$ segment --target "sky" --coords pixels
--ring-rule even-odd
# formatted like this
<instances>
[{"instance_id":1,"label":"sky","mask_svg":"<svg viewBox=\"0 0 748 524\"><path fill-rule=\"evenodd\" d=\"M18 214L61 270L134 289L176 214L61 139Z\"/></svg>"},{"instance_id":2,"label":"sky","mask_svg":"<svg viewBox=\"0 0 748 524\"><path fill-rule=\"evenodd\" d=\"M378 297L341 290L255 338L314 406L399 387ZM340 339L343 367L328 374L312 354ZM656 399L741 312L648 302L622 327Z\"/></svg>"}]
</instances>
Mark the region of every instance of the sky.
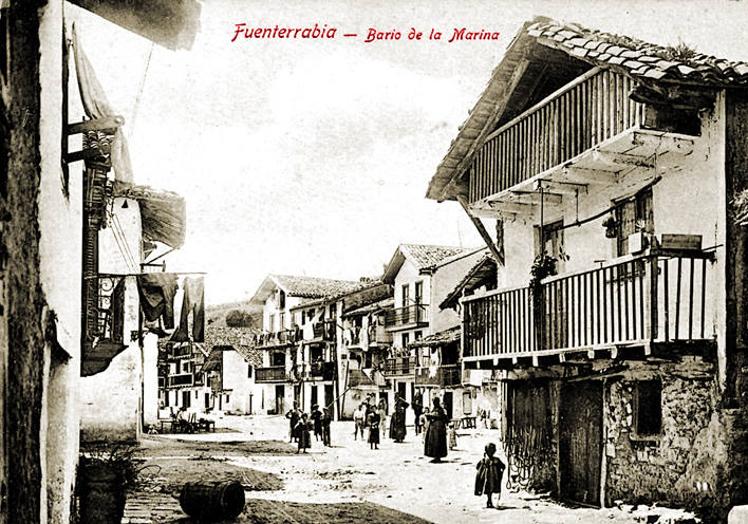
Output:
<instances>
[{"instance_id":1,"label":"sky","mask_svg":"<svg viewBox=\"0 0 748 524\"><path fill-rule=\"evenodd\" d=\"M180 193L187 201L187 238L183 247L166 258L168 271L206 271L206 301L211 304L249 299L267 273L291 274L355 280L362 276L379 276L399 243L481 246L480 238L459 204L424 199L428 183L520 25L538 14L665 45L683 42L705 53L737 60L748 60L748 40L744 36L748 20L748 4L744 1L523 1L519 0L461 1L276 2L204 0L199 35L190 51L170 51L70 4L65 6L112 105L124 117L136 182ZM233 39L235 24L243 22L252 27L328 26L360 37L327 40ZM425 39L432 27L450 35L456 26L501 33L499 40L448 42ZM400 40L362 42L370 28L402 33ZM424 32L424 40L408 41L410 28Z\"/></svg>"}]
</instances>

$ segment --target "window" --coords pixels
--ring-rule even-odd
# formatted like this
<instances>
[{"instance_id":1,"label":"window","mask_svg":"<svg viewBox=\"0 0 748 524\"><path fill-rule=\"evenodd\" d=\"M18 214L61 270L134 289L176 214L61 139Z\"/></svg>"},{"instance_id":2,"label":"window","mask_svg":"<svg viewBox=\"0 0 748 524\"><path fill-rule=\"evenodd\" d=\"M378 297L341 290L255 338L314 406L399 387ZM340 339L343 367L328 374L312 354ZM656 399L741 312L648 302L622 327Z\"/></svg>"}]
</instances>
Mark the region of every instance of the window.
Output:
<instances>
[{"instance_id":1,"label":"window","mask_svg":"<svg viewBox=\"0 0 748 524\"><path fill-rule=\"evenodd\" d=\"M279 289L278 294L278 308L281 309L285 309L286 301L286 295L284 291Z\"/></svg>"},{"instance_id":2,"label":"window","mask_svg":"<svg viewBox=\"0 0 748 524\"><path fill-rule=\"evenodd\" d=\"M662 385L660 380L648 380L646 381L640 381L635 383L634 397L635 433L638 436L656 436L660 434L662 429L662 408L661 404L662 390Z\"/></svg>"},{"instance_id":3,"label":"window","mask_svg":"<svg viewBox=\"0 0 748 524\"><path fill-rule=\"evenodd\" d=\"M408 344L410 339L409 337L409 333L403 333L402 336L402 347L405 348L406 348Z\"/></svg>"},{"instance_id":4,"label":"window","mask_svg":"<svg viewBox=\"0 0 748 524\"><path fill-rule=\"evenodd\" d=\"M563 221L559 221L547 224L540 227L536 227L536 257L544 253L548 256L553 257L560 261L565 257L564 244Z\"/></svg>"},{"instance_id":5,"label":"window","mask_svg":"<svg viewBox=\"0 0 748 524\"><path fill-rule=\"evenodd\" d=\"M186 409L190 407L191 405L191 399L190 392L188 391L183 391L182 394L182 407Z\"/></svg>"},{"instance_id":6,"label":"window","mask_svg":"<svg viewBox=\"0 0 748 524\"><path fill-rule=\"evenodd\" d=\"M275 320L275 316L274 314L270 314L268 318L268 331L271 332L276 332Z\"/></svg>"},{"instance_id":7,"label":"window","mask_svg":"<svg viewBox=\"0 0 748 524\"><path fill-rule=\"evenodd\" d=\"M417 304L422 304L423 300L423 281L419 281L415 283L414 288L414 303Z\"/></svg>"},{"instance_id":8,"label":"window","mask_svg":"<svg viewBox=\"0 0 748 524\"><path fill-rule=\"evenodd\" d=\"M422 331L416 331L414 334L414 340L419 340L421 339L423 334Z\"/></svg>"},{"instance_id":9,"label":"window","mask_svg":"<svg viewBox=\"0 0 748 524\"><path fill-rule=\"evenodd\" d=\"M616 256L619 257L629 254L628 237L630 235L642 231L650 234L654 233L654 227L652 189L648 189L637 194L635 198L624 203L617 207L615 212L616 220Z\"/></svg>"},{"instance_id":10,"label":"window","mask_svg":"<svg viewBox=\"0 0 748 524\"><path fill-rule=\"evenodd\" d=\"M404 307L408 306L410 303L409 288L409 284L406 284L402 285L402 294L401 292L402 306Z\"/></svg>"},{"instance_id":11,"label":"window","mask_svg":"<svg viewBox=\"0 0 748 524\"><path fill-rule=\"evenodd\" d=\"M281 366L285 365L285 353L283 352L274 352L272 355L272 365L275 366Z\"/></svg>"},{"instance_id":12,"label":"window","mask_svg":"<svg viewBox=\"0 0 748 524\"><path fill-rule=\"evenodd\" d=\"M199 394L198 391L195 391L194 394L195 398L197 399Z\"/></svg>"},{"instance_id":13,"label":"window","mask_svg":"<svg viewBox=\"0 0 748 524\"><path fill-rule=\"evenodd\" d=\"M183 373L188 373L190 370L190 362L188 361L183 361L183 367L182 365Z\"/></svg>"},{"instance_id":14,"label":"window","mask_svg":"<svg viewBox=\"0 0 748 524\"><path fill-rule=\"evenodd\" d=\"M247 378L252 378L253 372L253 367L252 365L248 365Z\"/></svg>"},{"instance_id":15,"label":"window","mask_svg":"<svg viewBox=\"0 0 748 524\"><path fill-rule=\"evenodd\" d=\"M285 315L282 311L280 314L279 312L279 325L277 330L280 331L284 330L285 328Z\"/></svg>"},{"instance_id":16,"label":"window","mask_svg":"<svg viewBox=\"0 0 748 524\"><path fill-rule=\"evenodd\" d=\"M225 395L225 403L229 403L230 401L230 395L226 394L228 395Z\"/></svg>"}]
</instances>

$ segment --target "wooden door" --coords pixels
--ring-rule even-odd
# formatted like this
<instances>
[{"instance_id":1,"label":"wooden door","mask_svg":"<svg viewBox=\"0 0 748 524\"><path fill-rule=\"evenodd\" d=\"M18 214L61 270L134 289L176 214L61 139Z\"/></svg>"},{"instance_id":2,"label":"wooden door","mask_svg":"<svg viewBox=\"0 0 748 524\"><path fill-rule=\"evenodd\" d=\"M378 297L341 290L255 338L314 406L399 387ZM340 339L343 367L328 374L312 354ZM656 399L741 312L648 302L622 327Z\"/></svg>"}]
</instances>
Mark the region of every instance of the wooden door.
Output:
<instances>
[{"instance_id":1,"label":"wooden door","mask_svg":"<svg viewBox=\"0 0 748 524\"><path fill-rule=\"evenodd\" d=\"M285 396L285 387L282 385L275 385L275 410L276 414L285 414L284 398Z\"/></svg>"},{"instance_id":2,"label":"wooden door","mask_svg":"<svg viewBox=\"0 0 748 524\"><path fill-rule=\"evenodd\" d=\"M600 474L602 451L602 398L603 390L601 381L580 381L566 384L562 386L560 404L560 442L559 457L561 498L586 505L600 506L601 483Z\"/></svg>"}]
</instances>

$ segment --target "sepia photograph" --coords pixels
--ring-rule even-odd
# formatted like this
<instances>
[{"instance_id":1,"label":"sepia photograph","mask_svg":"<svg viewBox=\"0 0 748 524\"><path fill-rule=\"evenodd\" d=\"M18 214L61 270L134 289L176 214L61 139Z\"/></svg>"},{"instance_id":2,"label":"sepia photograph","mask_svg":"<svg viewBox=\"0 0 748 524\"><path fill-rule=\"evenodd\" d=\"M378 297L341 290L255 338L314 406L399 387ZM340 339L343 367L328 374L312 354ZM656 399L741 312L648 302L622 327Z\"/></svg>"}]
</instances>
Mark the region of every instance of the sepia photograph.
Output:
<instances>
[{"instance_id":1,"label":"sepia photograph","mask_svg":"<svg viewBox=\"0 0 748 524\"><path fill-rule=\"evenodd\" d=\"M172 524L183 523L314 524L748 524L748 41L746 0L284 0L0 0L0 524Z\"/></svg>"}]
</instances>

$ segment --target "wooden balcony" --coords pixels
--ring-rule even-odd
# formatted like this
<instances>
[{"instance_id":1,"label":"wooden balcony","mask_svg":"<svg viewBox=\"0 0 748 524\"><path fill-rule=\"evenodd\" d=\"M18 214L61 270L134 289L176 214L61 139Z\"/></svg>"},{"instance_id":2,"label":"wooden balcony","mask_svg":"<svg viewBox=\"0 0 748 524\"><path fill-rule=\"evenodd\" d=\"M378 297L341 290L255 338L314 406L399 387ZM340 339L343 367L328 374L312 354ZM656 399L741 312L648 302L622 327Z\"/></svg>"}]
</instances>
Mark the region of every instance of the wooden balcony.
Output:
<instances>
[{"instance_id":1,"label":"wooden balcony","mask_svg":"<svg viewBox=\"0 0 748 524\"><path fill-rule=\"evenodd\" d=\"M192 387L195 383L195 378L193 373L186 373L182 374L171 375L167 377L167 387L171 388L178 387Z\"/></svg>"},{"instance_id":2,"label":"wooden balcony","mask_svg":"<svg viewBox=\"0 0 748 524\"><path fill-rule=\"evenodd\" d=\"M336 368L334 362L313 362L315 363L305 364L304 366L306 370L306 378L320 380L334 380Z\"/></svg>"},{"instance_id":3,"label":"wooden balcony","mask_svg":"<svg viewBox=\"0 0 748 524\"><path fill-rule=\"evenodd\" d=\"M257 383L261 383L284 382L289 380L285 366L272 366L270 367L261 367L256 369L255 382Z\"/></svg>"},{"instance_id":4,"label":"wooden balcony","mask_svg":"<svg viewBox=\"0 0 748 524\"><path fill-rule=\"evenodd\" d=\"M424 304L415 304L404 307L396 308L386 311L385 320L385 326L389 331L393 331L428 325L428 305Z\"/></svg>"},{"instance_id":5,"label":"wooden balcony","mask_svg":"<svg viewBox=\"0 0 748 524\"><path fill-rule=\"evenodd\" d=\"M461 370L461 366L454 364L438 366L436 368L426 367L418 367L415 371L415 382L416 386L428 386L445 387L458 386L462 383Z\"/></svg>"},{"instance_id":6,"label":"wooden balcony","mask_svg":"<svg viewBox=\"0 0 748 524\"><path fill-rule=\"evenodd\" d=\"M595 68L568 84L492 133L474 157L471 167L468 200L475 215L515 217L534 213L539 203L538 182L544 182L545 189L544 202L546 206L559 205L565 196L586 192L588 184L614 184L620 171L636 167L651 168L651 159L655 151L660 155L668 153L689 154L694 146L691 137L655 129L656 119L648 118L645 106L634 101L628 96L637 84L628 77L606 70Z\"/></svg>"},{"instance_id":7,"label":"wooden balcony","mask_svg":"<svg viewBox=\"0 0 748 524\"><path fill-rule=\"evenodd\" d=\"M470 360L532 357L561 354L579 350L611 349L614 355L622 347L642 346L647 353L657 343L706 341L712 339L714 330L708 287L712 257L709 253L654 253L639 257L624 257L590 270L547 278L542 282L535 296L529 287L493 291L481 297L463 299L463 359Z\"/></svg>"},{"instance_id":8,"label":"wooden balcony","mask_svg":"<svg viewBox=\"0 0 748 524\"><path fill-rule=\"evenodd\" d=\"M336 321L332 319L324 320L314 323L312 328L314 340L334 342L336 339Z\"/></svg>"},{"instance_id":9,"label":"wooden balcony","mask_svg":"<svg viewBox=\"0 0 748 524\"><path fill-rule=\"evenodd\" d=\"M414 374L416 367L416 361L415 357L399 357L395 358L389 358L384 361L383 373L386 375L410 375Z\"/></svg>"},{"instance_id":10,"label":"wooden balcony","mask_svg":"<svg viewBox=\"0 0 748 524\"><path fill-rule=\"evenodd\" d=\"M297 331L292 329L288 329L277 332L272 332L264 333L255 337L255 343L258 348L264 348L283 347L297 343L298 337Z\"/></svg>"}]
</instances>

